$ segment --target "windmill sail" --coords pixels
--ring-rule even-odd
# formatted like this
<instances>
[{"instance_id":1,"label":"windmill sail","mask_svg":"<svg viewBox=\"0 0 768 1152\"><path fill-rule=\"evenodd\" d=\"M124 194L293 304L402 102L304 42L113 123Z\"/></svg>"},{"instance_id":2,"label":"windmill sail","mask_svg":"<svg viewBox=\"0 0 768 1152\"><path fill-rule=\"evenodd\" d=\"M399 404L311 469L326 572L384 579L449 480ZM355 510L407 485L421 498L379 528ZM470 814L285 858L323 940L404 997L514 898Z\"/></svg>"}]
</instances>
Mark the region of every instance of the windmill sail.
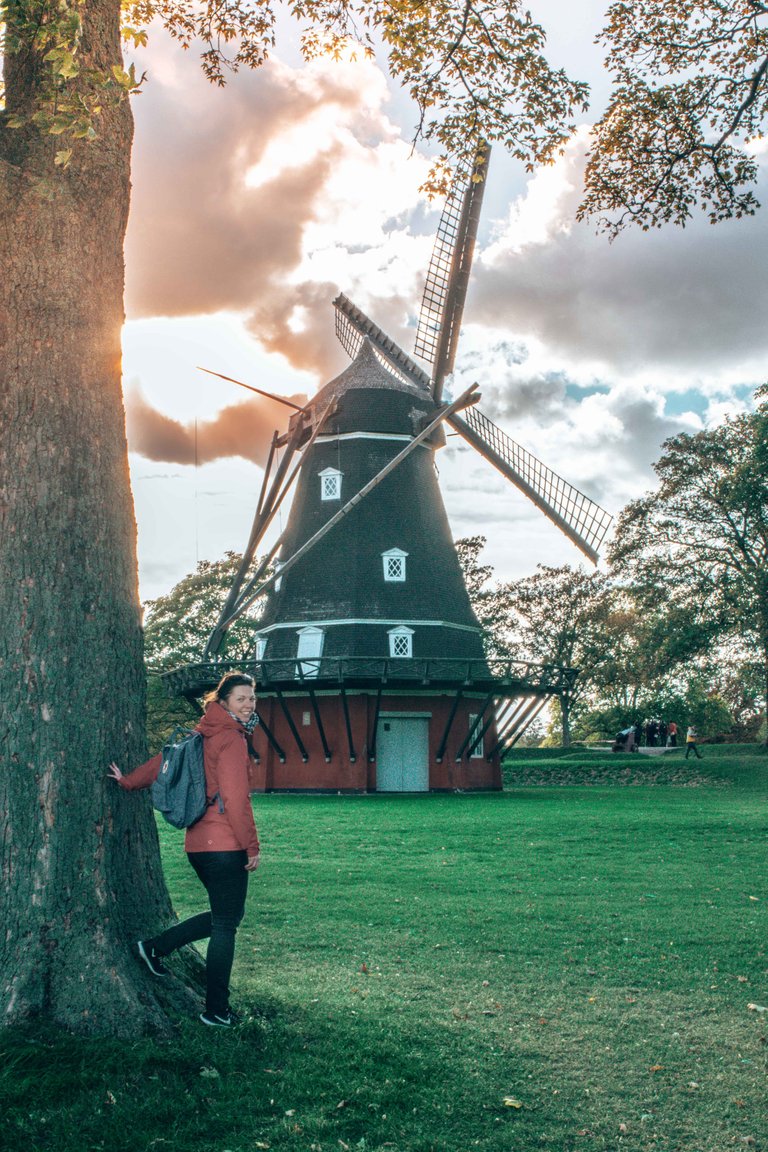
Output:
<instances>
[{"instance_id":1,"label":"windmill sail","mask_svg":"<svg viewBox=\"0 0 768 1152\"><path fill-rule=\"evenodd\" d=\"M335 322L336 335L351 359L355 359L366 337L370 340L378 357L400 377L425 389L430 389L430 377L393 340L344 294L340 294L333 302L336 311Z\"/></svg>"},{"instance_id":2,"label":"windmill sail","mask_svg":"<svg viewBox=\"0 0 768 1152\"><path fill-rule=\"evenodd\" d=\"M436 400L440 400L444 379L452 371L469 278L483 196L490 149L486 143L481 149L471 172L458 175L444 206L427 274L415 344L415 353L432 367L433 393Z\"/></svg>"},{"instance_id":3,"label":"windmill sail","mask_svg":"<svg viewBox=\"0 0 768 1152\"><path fill-rule=\"evenodd\" d=\"M598 562L598 550L612 523L612 516L578 489L574 487L513 440L474 406L464 418L457 415L449 417L448 422L543 511L594 564ZM365 338L369 339L379 358L403 378L424 387L428 387L428 377L386 334L343 294L335 300L337 335L350 356L354 356Z\"/></svg>"},{"instance_id":4,"label":"windmill sail","mask_svg":"<svg viewBox=\"0 0 768 1152\"><path fill-rule=\"evenodd\" d=\"M517 443L487 417L474 408L466 412L466 417L452 416L448 420L456 430L540 508L576 545L595 564L598 559L598 550L612 522L612 516L578 489L565 480Z\"/></svg>"}]
</instances>

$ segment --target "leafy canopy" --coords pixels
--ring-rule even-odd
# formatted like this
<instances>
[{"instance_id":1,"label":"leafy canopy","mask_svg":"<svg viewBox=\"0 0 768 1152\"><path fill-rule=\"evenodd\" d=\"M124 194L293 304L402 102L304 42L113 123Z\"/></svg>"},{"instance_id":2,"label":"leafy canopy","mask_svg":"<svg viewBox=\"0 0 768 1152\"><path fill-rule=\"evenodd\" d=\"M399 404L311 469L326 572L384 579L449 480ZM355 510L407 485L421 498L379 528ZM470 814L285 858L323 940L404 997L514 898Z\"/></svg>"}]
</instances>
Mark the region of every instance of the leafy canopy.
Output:
<instances>
[{"instance_id":1,"label":"leafy canopy","mask_svg":"<svg viewBox=\"0 0 768 1152\"><path fill-rule=\"evenodd\" d=\"M145 656L148 666L155 670L165 670L201 660L206 642L217 622L242 559L240 554L228 551L220 561L199 561L196 569L176 584L169 593L146 603L145 642ZM227 631L221 656L235 660L253 658L257 622L263 606L263 599L258 599Z\"/></svg>"},{"instance_id":2,"label":"leafy canopy","mask_svg":"<svg viewBox=\"0 0 768 1152\"><path fill-rule=\"evenodd\" d=\"M664 453L655 467L660 483L658 489L629 504L620 516L609 560L617 577L630 581L650 606L665 602L687 618L690 629L711 629L720 637L732 635L755 656L763 670L763 694L768 697L768 390L761 389L758 409L695 435L681 435L666 441Z\"/></svg>"},{"instance_id":3,"label":"leafy canopy","mask_svg":"<svg viewBox=\"0 0 768 1152\"><path fill-rule=\"evenodd\" d=\"M551 68L544 54L545 32L519 0L372 0L222 0L215 4L200 4L195 0L121 0L126 37L138 43L146 41L145 27L158 20L186 47L201 44L203 70L214 83L223 84L227 70L263 65L278 40L278 15L285 13L298 23L302 53L307 61L322 55L339 58L355 49L369 56L384 55L391 75L409 92L418 113L413 137L434 143L440 150L426 188L444 192L452 166L472 164L482 139L502 142L512 154L530 165L552 158L575 129L570 117L586 106L587 85L570 80L562 69ZM87 137L98 132L99 93L106 99L136 91L141 82L133 70L114 69L101 75L81 73L80 52L86 0L0 0L0 15L6 18L5 51L10 58L36 62L34 93L28 86L18 107L10 83L8 89L9 126L21 127L32 118L43 131Z\"/></svg>"},{"instance_id":4,"label":"leafy canopy","mask_svg":"<svg viewBox=\"0 0 768 1152\"><path fill-rule=\"evenodd\" d=\"M754 144L761 139L768 109L768 5L761 0L616 0L608 10L607 23L598 39L608 50L606 62L614 81L608 107L594 128L594 142L586 172L587 192L578 217L597 215L603 227L614 235L630 222L646 230L671 222L684 226L697 205L707 213L711 222L753 214L759 206L752 189L758 173Z\"/></svg>"}]
</instances>

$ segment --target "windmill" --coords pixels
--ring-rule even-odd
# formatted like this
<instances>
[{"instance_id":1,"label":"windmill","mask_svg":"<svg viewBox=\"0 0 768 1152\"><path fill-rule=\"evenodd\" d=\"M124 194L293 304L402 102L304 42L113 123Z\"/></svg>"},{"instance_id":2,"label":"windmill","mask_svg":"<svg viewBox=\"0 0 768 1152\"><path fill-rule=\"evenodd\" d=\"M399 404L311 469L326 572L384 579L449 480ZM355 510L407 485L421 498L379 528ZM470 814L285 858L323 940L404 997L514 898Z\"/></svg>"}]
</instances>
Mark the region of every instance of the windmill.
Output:
<instances>
[{"instance_id":1,"label":"windmill","mask_svg":"<svg viewBox=\"0 0 768 1152\"><path fill-rule=\"evenodd\" d=\"M453 367L480 214L489 150L482 148L473 171L458 179L445 205L426 281L414 352L429 371L407 354L343 294L335 298L336 333L353 362L302 408L285 401L292 410L287 430L274 434L250 536L239 570L200 663L167 674L170 690L194 697L216 680L224 668L220 655L227 628L264 596L267 604L256 628L253 664L259 688L261 785L265 788L402 791L500 787L500 760L551 695L561 692L575 674L572 670L484 656L481 631L467 595L436 477L433 454L443 443L446 422L536 504L593 562L612 520L608 513L511 439L477 408L477 384L453 400L443 400L443 386ZM252 571L257 550L294 482L297 487L285 531Z\"/></svg>"}]
</instances>

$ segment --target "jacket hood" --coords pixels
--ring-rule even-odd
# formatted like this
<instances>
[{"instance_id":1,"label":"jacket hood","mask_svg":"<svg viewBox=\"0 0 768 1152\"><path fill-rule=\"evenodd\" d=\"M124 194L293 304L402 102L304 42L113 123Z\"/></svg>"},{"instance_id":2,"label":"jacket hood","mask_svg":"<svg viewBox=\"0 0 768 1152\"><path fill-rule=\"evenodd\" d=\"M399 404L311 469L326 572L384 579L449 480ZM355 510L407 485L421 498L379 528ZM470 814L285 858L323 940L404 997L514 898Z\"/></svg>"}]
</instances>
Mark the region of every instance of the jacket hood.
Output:
<instances>
[{"instance_id":1,"label":"jacket hood","mask_svg":"<svg viewBox=\"0 0 768 1152\"><path fill-rule=\"evenodd\" d=\"M243 725L231 716L225 708L217 701L213 701L207 707L204 715L197 725L197 729L206 738L227 731L245 732Z\"/></svg>"}]
</instances>

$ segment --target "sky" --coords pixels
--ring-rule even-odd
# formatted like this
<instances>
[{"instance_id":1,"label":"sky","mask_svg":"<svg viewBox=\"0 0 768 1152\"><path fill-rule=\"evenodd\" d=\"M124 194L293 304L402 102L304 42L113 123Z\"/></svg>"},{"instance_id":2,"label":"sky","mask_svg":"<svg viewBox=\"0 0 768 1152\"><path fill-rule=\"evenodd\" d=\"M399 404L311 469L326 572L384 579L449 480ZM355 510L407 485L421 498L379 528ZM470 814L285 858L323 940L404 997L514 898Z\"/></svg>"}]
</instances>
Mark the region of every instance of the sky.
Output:
<instances>
[{"instance_id":1,"label":"sky","mask_svg":"<svg viewBox=\"0 0 768 1152\"><path fill-rule=\"evenodd\" d=\"M194 50L184 53L159 29L138 61L148 80L136 100L132 208L126 244L127 316L124 332L124 389L143 601L165 594L201 560L216 560L246 544L273 431L286 426L289 409L199 370L203 367L301 403L349 363L334 334L333 299L341 290L411 353L423 283L441 208L418 192L430 165L425 150L411 146L416 111L375 61L301 63L289 36L260 71L236 74L222 90L204 80ZM530 174L497 147L493 153L451 393L478 382L481 409L527 449L614 514L655 484L652 465L668 436L701 430L751 406L754 389L766 379L768 285L765 270L768 209L749 219L710 226L703 215L684 229L624 233L613 243L575 220L589 129L607 95L600 50L593 43L604 3L537 0L530 9L549 30L550 59L593 85L593 106L558 163ZM481 533L488 538L483 558L503 581L531 575L538 564L587 564L578 550L518 491L457 436L436 456L441 488L455 538ZM768 153L762 154L760 200L768 203Z\"/></svg>"}]
</instances>

